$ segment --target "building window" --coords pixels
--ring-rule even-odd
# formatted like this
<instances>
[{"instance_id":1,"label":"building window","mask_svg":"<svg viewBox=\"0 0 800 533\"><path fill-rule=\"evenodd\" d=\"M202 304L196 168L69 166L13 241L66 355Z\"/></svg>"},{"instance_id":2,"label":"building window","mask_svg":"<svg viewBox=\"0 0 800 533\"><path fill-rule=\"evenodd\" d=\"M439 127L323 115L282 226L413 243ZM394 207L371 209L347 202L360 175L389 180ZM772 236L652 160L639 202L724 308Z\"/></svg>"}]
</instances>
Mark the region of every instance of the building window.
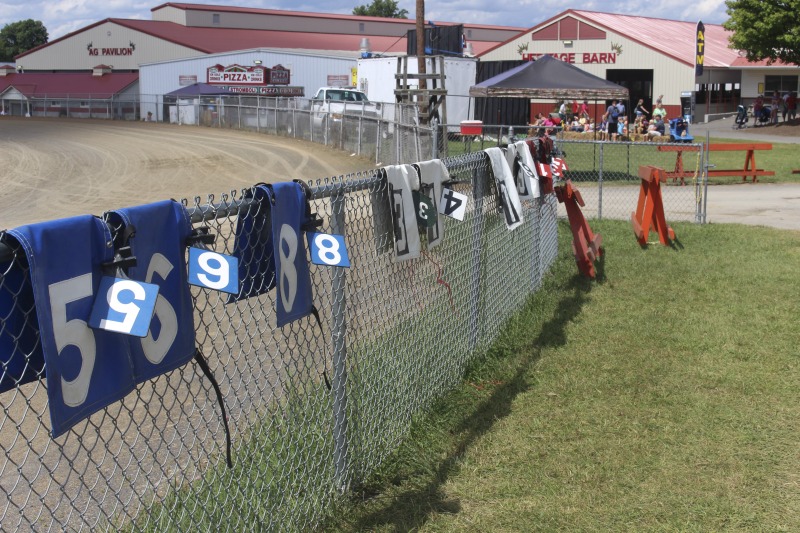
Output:
<instances>
[{"instance_id":1,"label":"building window","mask_svg":"<svg viewBox=\"0 0 800 533\"><path fill-rule=\"evenodd\" d=\"M217 26L220 25L220 14L216 13L215 13L213 14L212 15L212 24Z\"/></svg>"},{"instance_id":2,"label":"building window","mask_svg":"<svg viewBox=\"0 0 800 533\"><path fill-rule=\"evenodd\" d=\"M51 101L50 103L50 107L59 107L61 106L61 102L59 101Z\"/></svg>"},{"instance_id":3,"label":"building window","mask_svg":"<svg viewBox=\"0 0 800 533\"><path fill-rule=\"evenodd\" d=\"M771 95L775 90L782 94L785 92L797 91L798 87L798 76L788 76L772 75L774 76L767 75L765 78L765 93Z\"/></svg>"},{"instance_id":4,"label":"building window","mask_svg":"<svg viewBox=\"0 0 800 533\"><path fill-rule=\"evenodd\" d=\"M80 103L80 107L83 108L89 108L90 106L90 102L86 101L81 101Z\"/></svg>"},{"instance_id":5,"label":"building window","mask_svg":"<svg viewBox=\"0 0 800 533\"><path fill-rule=\"evenodd\" d=\"M365 31L365 24L363 23L359 23L359 31L360 33L364 33Z\"/></svg>"}]
</instances>

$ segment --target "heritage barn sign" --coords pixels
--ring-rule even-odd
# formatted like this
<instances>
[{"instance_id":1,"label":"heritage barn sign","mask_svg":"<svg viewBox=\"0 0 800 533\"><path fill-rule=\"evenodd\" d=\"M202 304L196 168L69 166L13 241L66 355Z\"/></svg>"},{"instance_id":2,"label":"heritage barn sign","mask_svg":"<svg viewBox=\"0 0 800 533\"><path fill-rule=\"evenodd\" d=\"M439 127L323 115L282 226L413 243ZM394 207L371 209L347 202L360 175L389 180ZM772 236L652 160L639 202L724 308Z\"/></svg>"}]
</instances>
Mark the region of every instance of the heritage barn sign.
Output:
<instances>
[{"instance_id":1,"label":"heritage barn sign","mask_svg":"<svg viewBox=\"0 0 800 533\"><path fill-rule=\"evenodd\" d=\"M226 66L218 65L210 66L207 70L207 84L230 86L228 85L246 86L289 85L290 81L290 71L281 65L277 65L271 68L261 66L247 67L237 64Z\"/></svg>"},{"instance_id":2,"label":"heritage barn sign","mask_svg":"<svg viewBox=\"0 0 800 533\"><path fill-rule=\"evenodd\" d=\"M602 53L548 53L544 54L534 53L528 53L522 55L523 60L533 61L544 55L549 55L564 62L574 64L578 63L587 64L615 64L617 53L606 52Z\"/></svg>"}]
</instances>

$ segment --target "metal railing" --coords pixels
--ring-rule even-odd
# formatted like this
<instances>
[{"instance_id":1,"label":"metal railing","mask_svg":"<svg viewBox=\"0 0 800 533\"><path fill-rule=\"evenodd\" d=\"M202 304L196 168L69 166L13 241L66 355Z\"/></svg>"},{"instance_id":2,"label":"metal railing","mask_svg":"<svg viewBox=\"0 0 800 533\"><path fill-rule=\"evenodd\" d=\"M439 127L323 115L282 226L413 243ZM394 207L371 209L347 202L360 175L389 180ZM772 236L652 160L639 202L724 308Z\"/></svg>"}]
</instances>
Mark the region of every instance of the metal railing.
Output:
<instances>
[{"instance_id":1,"label":"metal railing","mask_svg":"<svg viewBox=\"0 0 800 533\"><path fill-rule=\"evenodd\" d=\"M9 360L28 360L30 349L19 332L38 335L36 312L18 297L21 280L12 278L13 268L27 268L24 254L7 246L0 262L0 291L19 306L26 323L14 326L0 316L0 389L10 389L0 394L0 528L4 531L301 531L318 527L342 492L366 480L406 437L413 417L459 382L467 365L492 343L504 321L537 289L557 253L556 202L552 195L523 203L524 225L508 232L496 199L487 157L481 152L445 158L453 189L470 196L464 221L445 220L443 243L412 260L394 263L392 228L380 222L389 208L386 180L377 172L314 183L312 208L323 219L322 231L345 235L352 265L350 269L310 266L315 300L321 321L301 319L281 328L276 326L274 291L234 302L215 292L192 287L196 341L220 385L232 436L233 469L226 468L224 429L214 391L194 361L142 384L123 399L95 413L58 438L51 438L45 379L18 385ZM233 254L237 218L255 208L240 193L186 204L195 226L206 225L216 237L213 250ZM45 368L32 369L41 378Z\"/></svg>"}]
</instances>

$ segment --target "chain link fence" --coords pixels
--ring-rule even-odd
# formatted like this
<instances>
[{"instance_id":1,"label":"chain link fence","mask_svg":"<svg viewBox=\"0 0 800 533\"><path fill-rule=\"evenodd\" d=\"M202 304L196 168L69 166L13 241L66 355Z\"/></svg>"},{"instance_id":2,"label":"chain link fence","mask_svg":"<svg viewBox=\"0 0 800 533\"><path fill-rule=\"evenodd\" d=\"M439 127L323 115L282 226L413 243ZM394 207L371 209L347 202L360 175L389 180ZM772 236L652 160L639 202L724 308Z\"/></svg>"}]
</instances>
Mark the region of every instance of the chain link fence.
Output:
<instances>
[{"instance_id":1,"label":"chain link fence","mask_svg":"<svg viewBox=\"0 0 800 533\"><path fill-rule=\"evenodd\" d=\"M589 218L629 219L637 204L640 181L638 174L640 166L649 165L666 169L669 179L662 186L663 203L667 220L706 223L707 188L708 183L705 163L708 159L705 144L657 142L614 142L568 139L559 131L552 136L557 149L563 156L569 168L566 175L579 189L586 204L581 210ZM505 146L513 140L531 139L535 131L523 127L482 125L483 133L479 135L460 135L451 125L435 128L437 149L441 153L456 154L469 153L495 146ZM558 216L567 216L562 205Z\"/></svg>"},{"instance_id":2,"label":"chain link fence","mask_svg":"<svg viewBox=\"0 0 800 533\"><path fill-rule=\"evenodd\" d=\"M523 203L525 223L511 232L506 229L485 153L471 153L445 159L453 189L470 196L464 221L446 219L443 243L411 261L393 262L393 231L373 221L390 207L386 180L379 171L314 183L312 207L323 219L322 231L345 235L352 269L311 266L314 297L321 321L301 319L280 328L276 326L274 291L230 303L223 293L192 287L196 340L220 386L232 438L233 469L225 463L225 431L214 389L195 361L140 385L125 398L91 415L59 438L51 438L44 368L36 368L31 356L37 344L38 324L32 303L21 297L30 284L24 252L4 245L0 259L0 295L16 303L22 324L0 316L0 481L0 526L3 531L299 531L317 528L343 492L367 479L407 436L412 418L460 381L466 366L489 346L506 320L536 288L557 254L557 205L553 195ZM214 251L233 254L237 219L257 208L242 192L185 202L195 227L207 226L215 236ZM20 383L19 362L32 381Z\"/></svg>"}]
</instances>

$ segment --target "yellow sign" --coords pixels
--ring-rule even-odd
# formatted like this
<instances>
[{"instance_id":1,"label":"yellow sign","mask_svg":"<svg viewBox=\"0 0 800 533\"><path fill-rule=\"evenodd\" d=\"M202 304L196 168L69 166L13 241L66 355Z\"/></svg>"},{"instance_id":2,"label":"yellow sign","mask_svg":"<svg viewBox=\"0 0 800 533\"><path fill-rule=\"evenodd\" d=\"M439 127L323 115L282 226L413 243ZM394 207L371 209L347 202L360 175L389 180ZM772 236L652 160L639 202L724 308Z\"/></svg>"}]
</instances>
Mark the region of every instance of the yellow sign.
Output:
<instances>
[{"instance_id":1,"label":"yellow sign","mask_svg":"<svg viewBox=\"0 0 800 533\"><path fill-rule=\"evenodd\" d=\"M351 67L351 86L357 87L358 85L357 67Z\"/></svg>"}]
</instances>

